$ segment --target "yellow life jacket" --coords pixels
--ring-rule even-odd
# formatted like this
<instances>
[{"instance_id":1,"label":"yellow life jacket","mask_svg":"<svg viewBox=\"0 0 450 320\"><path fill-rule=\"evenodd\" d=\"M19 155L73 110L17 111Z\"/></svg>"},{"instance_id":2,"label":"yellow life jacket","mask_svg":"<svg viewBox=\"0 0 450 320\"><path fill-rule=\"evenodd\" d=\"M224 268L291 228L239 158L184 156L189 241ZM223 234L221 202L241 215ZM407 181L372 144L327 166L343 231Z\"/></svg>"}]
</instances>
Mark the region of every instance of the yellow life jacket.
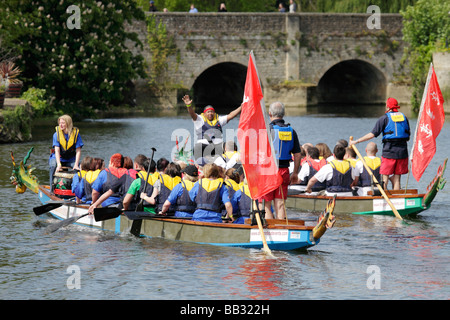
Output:
<instances>
[{"instance_id":1,"label":"yellow life jacket","mask_svg":"<svg viewBox=\"0 0 450 320\"><path fill-rule=\"evenodd\" d=\"M211 121L206 118L204 114L205 113L201 113L201 115L200 115L206 123L212 127L216 126L217 122L219 121L219 117L218 114L215 114L213 120Z\"/></svg>"},{"instance_id":2,"label":"yellow life jacket","mask_svg":"<svg viewBox=\"0 0 450 320\"><path fill-rule=\"evenodd\" d=\"M145 183L146 179L148 182L148 184L153 185L159 178L159 174L158 172L152 173L151 172L148 179L147 176L147 172L142 170L143 171L138 172L137 176L142 180L141 183L141 184Z\"/></svg>"},{"instance_id":3,"label":"yellow life jacket","mask_svg":"<svg viewBox=\"0 0 450 320\"><path fill-rule=\"evenodd\" d=\"M235 182L235 181L231 179L227 179L226 181L225 179L225 184L226 184L230 187L235 191L239 190L239 184Z\"/></svg>"},{"instance_id":4,"label":"yellow life jacket","mask_svg":"<svg viewBox=\"0 0 450 320\"><path fill-rule=\"evenodd\" d=\"M349 161L352 167L355 168L356 164L359 160L357 159L347 159L347 161Z\"/></svg>"},{"instance_id":5,"label":"yellow life jacket","mask_svg":"<svg viewBox=\"0 0 450 320\"><path fill-rule=\"evenodd\" d=\"M220 196L220 190L224 182L222 178L214 179L216 180L211 180L207 178L202 178L204 179L199 180L199 189L195 201L197 204L197 209L201 209L218 212L222 212L222 200Z\"/></svg>"},{"instance_id":6,"label":"yellow life jacket","mask_svg":"<svg viewBox=\"0 0 450 320\"><path fill-rule=\"evenodd\" d=\"M67 159L71 158L71 157L75 156L75 148L79 133L79 129L75 127L74 127L69 135L68 140L66 140L64 133L59 126L56 126L55 128L57 135L57 139L60 145L60 154L62 158Z\"/></svg>"},{"instance_id":7,"label":"yellow life jacket","mask_svg":"<svg viewBox=\"0 0 450 320\"><path fill-rule=\"evenodd\" d=\"M184 185L187 191L190 191L195 184L196 183L188 180L183 180Z\"/></svg>"},{"instance_id":8,"label":"yellow life jacket","mask_svg":"<svg viewBox=\"0 0 450 320\"><path fill-rule=\"evenodd\" d=\"M381 159L379 157L371 158L366 156L365 155L364 160L369 167L372 171L377 169L381 164Z\"/></svg>"},{"instance_id":9,"label":"yellow life jacket","mask_svg":"<svg viewBox=\"0 0 450 320\"><path fill-rule=\"evenodd\" d=\"M343 174L344 174L350 169L351 165L349 161L347 160L337 161L339 160L332 160L330 163L331 166L339 172Z\"/></svg>"},{"instance_id":10,"label":"yellow life jacket","mask_svg":"<svg viewBox=\"0 0 450 320\"><path fill-rule=\"evenodd\" d=\"M98 169L94 171L87 171L84 177L85 180L90 184L92 184L97 178L99 174L102 170L100 169Z\"/></svg>"}]
</instances>

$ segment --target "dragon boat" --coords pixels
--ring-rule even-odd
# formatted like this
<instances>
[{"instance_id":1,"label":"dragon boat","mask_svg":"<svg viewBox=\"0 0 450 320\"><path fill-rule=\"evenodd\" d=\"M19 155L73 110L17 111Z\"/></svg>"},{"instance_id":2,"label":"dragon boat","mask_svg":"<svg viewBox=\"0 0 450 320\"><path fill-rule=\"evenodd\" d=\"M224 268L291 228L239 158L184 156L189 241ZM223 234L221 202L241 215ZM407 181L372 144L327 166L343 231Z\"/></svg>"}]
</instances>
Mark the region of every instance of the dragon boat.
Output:
<instances>
[{"instance_id":1,"label":"dragon boat","mask_svg":"<svg viewBox=\"0 0 450 320\"><path fill-rule=\"evenodd\" d=\"M16 164L12 151L13 167L13 173L10 180L16 185L16 192L21 193L25 192L27 188L37 195L43 206L33 208L36 215L49 214L60 221L50 225L45 229L52 232L62 227L72 224L118 233L130 233L140 237L160 238L211 245L262 249L265 241L270 249L277 250L291 250L304 249L317 245L325 232L333 226L336 220L333 211L335 207L336 199L331 197L325 204L323 212L319 216L316 225L307 225L304 220L291 219L287 220L271 219L264 220L264 240L260 231L253 219L246 219L245 224L221 223L212 223L193 221L189 219L152 215L145 212L123 211L117 208L107 208L96 209L93 214L88 214L89 204L76 204L73 199L51 193L49 186L39 184L38 179L33 175L31 166L25 166L33 148L28 153L24 160Z\"/></svg>"},{"instance_id":2,"label":"dragon boat","mask_svg":"<svg viewBox=\"0 0 450 320\"><path fill-rule=\"evenodd\" d=\"M448 159L445 159L442 165L440 165L435 176L429 184L425 193L419 193L417 189L395 190L388 190L386 193L390 200L401 216L416 215L425 210L429 209L438 192L445 186L446 181L444 175ZM369 195L365 196L345 196L347 197L338 196L334 210L335 213L349 213L361 215L381 215L394 216L394 213L389 205L381 195ZM314 212L317 211L328 202L331 197L327 196L302 194L288 195L286 206L297 210Z\"/></svg>"}]
</instances>

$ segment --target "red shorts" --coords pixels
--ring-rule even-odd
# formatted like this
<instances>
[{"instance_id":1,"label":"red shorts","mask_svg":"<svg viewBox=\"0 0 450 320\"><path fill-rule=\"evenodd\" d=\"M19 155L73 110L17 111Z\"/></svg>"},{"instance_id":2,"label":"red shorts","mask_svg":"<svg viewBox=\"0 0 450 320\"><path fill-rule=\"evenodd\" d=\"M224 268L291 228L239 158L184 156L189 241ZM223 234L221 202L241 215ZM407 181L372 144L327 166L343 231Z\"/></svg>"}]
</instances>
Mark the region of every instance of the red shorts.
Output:
<instances>
[{"instance_id":1,"label":"red shorts","mask_svg":"<svg viewBox=\"0 0 450 320\"><path fill-rule=\"evenodd\" d=\"M280 187L273 191L263 196L260 200L271 201L275 199L285 199L287 198L288 186L290 183L290 177L289 168L281 168L280 167L279 172L282 178L282 180L281 189Z\"/></svg>"},{"instance_id":2,"label":"red shorts","mask_svg":"<svg viewBox=\"0 0 450 320\"><path fill-rule=\"evenodd\" d=\"M382 157L381 158L380 174L383 175L400 175L407 174L408 172L408 158L400 159L390 159Z\"/></svg>"}]
</instances>

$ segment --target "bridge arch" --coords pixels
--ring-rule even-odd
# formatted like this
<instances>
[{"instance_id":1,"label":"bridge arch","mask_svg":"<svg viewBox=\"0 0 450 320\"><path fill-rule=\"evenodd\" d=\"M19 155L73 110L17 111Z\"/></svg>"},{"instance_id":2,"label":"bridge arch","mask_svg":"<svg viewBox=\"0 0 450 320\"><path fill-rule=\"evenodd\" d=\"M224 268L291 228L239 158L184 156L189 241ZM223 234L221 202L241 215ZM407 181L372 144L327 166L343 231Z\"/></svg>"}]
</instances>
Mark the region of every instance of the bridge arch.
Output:
<instances>
[{"instance_id":1,"label":"bridge arch","mask_svg":"<svg viewBox=\"0 0 450 320\"><path fill-rule=\"evenodd\" d=\"M321 76L317 86L317 99L320 104L362 104L375 104L382 103L386 100L387 81L386 77L382 71L369 62L358 59L351 59L338 62L327 69Z\"/></svg>"},{"instance_id":2,"label":"bridge arch","mask_svg":"<svg viewBox=\"0 0 450 320\"><path fill-rule=\"evenodd\" d=\"M217 113L222 114L230 112L239 106L242 102L247 71L247 66L239 62L228 61L224 61L206 67L191 83L191 87L193 91L193 98L195 106L199 109L195 111L201 111L207 105L212 105L215 109Z\"/></svg>"}]
</instances>

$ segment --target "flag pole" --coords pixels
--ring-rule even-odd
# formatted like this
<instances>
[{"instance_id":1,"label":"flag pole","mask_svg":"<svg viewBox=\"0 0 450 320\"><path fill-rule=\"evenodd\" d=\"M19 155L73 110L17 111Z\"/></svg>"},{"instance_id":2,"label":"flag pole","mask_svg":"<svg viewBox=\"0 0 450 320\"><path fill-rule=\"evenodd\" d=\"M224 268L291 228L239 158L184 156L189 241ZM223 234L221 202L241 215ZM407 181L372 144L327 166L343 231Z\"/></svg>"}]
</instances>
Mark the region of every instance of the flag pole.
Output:
<instances>
[{"instance_id":1,"label":"flag pole","mask_svg":"<svg viewBox=\"0 0 450 320\"><path fill-rule=\"evenodd\" d=\"M405 187L405 194L406 194L411 170L412 166L413 155L415 147L415 144L417 136L419 124L421 119L425 102L428 90L429 84L431 79L433 67L433 63L431 61L430 65L429 70L427 77L426 83L424 88L424 92L422 98L416 125L416 127L414 135L414 139L411 150L409 158L409 167L406 184Z\"/></svg>"}]
</instances>

